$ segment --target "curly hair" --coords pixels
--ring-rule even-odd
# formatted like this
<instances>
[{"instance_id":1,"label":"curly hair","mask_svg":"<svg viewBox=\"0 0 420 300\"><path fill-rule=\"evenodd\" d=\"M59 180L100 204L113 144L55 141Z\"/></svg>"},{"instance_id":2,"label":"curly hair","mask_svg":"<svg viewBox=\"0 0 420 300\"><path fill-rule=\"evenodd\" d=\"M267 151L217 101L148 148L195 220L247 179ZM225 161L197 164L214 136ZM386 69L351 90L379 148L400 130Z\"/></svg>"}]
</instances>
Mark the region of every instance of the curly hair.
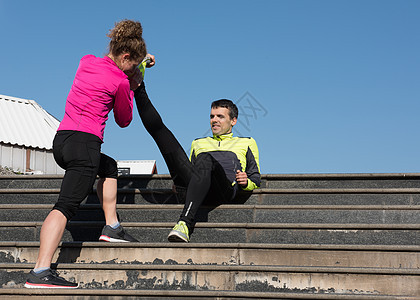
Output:
<instances>
[{"instance_id":1,"label":"curly hair","mask_svg":"<svg viewBox=\"0 0 420 300\"><path fill-rule=\"evenodd\" d=\"M126 53L130 54L132 60L141 60L145 57L147 53L145 41L142 37L143 28L140 22L131 20L123 20L117 23L116 23L114 28L106 35L111 39L109 45L109 52L115 57L121 54Z\"/></svg>"}]
</instances>

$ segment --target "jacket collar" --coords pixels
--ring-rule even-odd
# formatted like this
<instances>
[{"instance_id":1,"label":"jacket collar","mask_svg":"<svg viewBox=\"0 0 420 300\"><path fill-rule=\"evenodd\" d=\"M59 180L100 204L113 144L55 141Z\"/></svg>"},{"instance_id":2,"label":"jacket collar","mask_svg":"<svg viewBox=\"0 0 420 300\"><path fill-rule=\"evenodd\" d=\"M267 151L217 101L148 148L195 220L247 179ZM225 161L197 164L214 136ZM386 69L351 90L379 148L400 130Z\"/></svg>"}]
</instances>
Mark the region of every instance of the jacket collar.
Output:
<instances>
[{"instance_id":1,"label":"jacket collar","mask_svg":"<svg viewBox=\"0 0 420 300\"><path fill-rule=\"evenodd\" d=\"M213 139L218 140L216 141L221 141L225 140L230 139L233 137L233 132L225 134L219 136L213 135Z\"/></svg>"}]
</instances>

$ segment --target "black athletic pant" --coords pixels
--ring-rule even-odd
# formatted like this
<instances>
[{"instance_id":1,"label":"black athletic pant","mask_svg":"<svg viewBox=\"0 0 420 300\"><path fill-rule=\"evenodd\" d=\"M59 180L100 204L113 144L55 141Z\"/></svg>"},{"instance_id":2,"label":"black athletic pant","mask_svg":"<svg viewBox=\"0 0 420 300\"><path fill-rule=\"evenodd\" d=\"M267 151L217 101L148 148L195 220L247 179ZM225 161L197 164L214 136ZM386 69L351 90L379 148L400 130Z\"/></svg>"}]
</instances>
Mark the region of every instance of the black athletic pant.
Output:
<instances>
[{"instance_id":1,"label":"black athletic pant","mask_svg":"<svg viewBox=\"0 0 420 300\"><path fill-rule=\"evenodd\" d=\"M138 111L144 126L155 141L166 163L175 185L187 188L185 203L180 219L186 222L192 232L195 216L199 208L206 199L218 199L222 202L223 201L231 200L236 194L236 188L232 187L232 183L227 179L222 166L208 153L203 153L198 156L194 165L190 161L178 141L172 133L164 124L161 117L151 102L146 92L144 82L135 90L135 99Z\"/></svg>"},{"instance_id":2,"label":"black athletic pant","mask_svg":"<svg viewBox=\"0 0 420 300\"><path fill-rule=\"evenodd\" d=\"M117 169L117 165L114 159L100 152L102 141L95 135L83 132L75 131L58 131L53 142L53 154L56 161L59 166L66 170L62 183L58 200L53 209L59 210L69 220L74 216L81 203L89 194L95 181L97 174L102 178L117 178L118 173Z\"/></svg>"}]
</instances>

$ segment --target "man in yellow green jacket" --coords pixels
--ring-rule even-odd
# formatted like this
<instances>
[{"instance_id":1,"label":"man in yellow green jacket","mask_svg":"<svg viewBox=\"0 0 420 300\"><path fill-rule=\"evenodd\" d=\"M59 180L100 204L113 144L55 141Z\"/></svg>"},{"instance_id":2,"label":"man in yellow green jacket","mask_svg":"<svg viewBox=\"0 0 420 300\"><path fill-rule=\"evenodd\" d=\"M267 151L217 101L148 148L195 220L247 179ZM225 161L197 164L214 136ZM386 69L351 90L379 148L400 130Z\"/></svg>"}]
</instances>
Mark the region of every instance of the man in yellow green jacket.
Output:
<instances>
[{"instance_id":1,"label":"man in yellow green jacket","mask_svg":"<svg viewBox=\"0 0 420 300\"><path fill-rule=\"evenodd\" d=\"M167 237L170 242L189 242L191 234L194 228L196 213L202 204L209 201L221 203L235 199L240 190L251 191L260 187L261 178L260 174L258 149L255 140L249 137L234 137L232 131L237 122L238 114L238 109L232 101L225 99L215 101L211 104L210 123L213 136L193 140L189 160L181 146L173 134L164 124L160 116L148 98L144 83L135 92L135 99L140 116L145 127L157 144L164 158L175 185L182 188L186 188L185 205L178 222Z\"/></svg>"}]
</instances>

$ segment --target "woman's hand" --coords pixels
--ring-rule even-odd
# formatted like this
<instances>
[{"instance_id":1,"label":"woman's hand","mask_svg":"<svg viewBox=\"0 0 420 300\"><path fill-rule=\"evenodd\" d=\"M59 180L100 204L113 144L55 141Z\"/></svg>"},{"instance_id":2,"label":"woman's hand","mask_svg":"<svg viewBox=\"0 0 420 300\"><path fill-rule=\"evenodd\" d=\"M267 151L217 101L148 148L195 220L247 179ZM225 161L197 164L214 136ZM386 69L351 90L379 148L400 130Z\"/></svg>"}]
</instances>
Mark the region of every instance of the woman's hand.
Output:
<instances>
[{"instance_id":1,"label":"woman's hand","mask_svg":"<svg viewBox=\"0 0 420 300\"><path fill-rule=\"evenodd\" d=\"M137 68L135 68L128 78L129 80L130 85L130 89L134 91L140 86L143 80L142 74L140 70Z\"/></svg>"},{"instance_id":2,"label":"woman's hand","mask_svg":"<svg viewBox=\"0 0 420 300\"><path fill-rule=\"evenodd\" d=\"M145 56L150 58L150 62L146 65L146 68L149 68L154 66L156 61L155 60L155 56L151 54L150 55L149 53Z\"/></svg>"}]
</instances>

